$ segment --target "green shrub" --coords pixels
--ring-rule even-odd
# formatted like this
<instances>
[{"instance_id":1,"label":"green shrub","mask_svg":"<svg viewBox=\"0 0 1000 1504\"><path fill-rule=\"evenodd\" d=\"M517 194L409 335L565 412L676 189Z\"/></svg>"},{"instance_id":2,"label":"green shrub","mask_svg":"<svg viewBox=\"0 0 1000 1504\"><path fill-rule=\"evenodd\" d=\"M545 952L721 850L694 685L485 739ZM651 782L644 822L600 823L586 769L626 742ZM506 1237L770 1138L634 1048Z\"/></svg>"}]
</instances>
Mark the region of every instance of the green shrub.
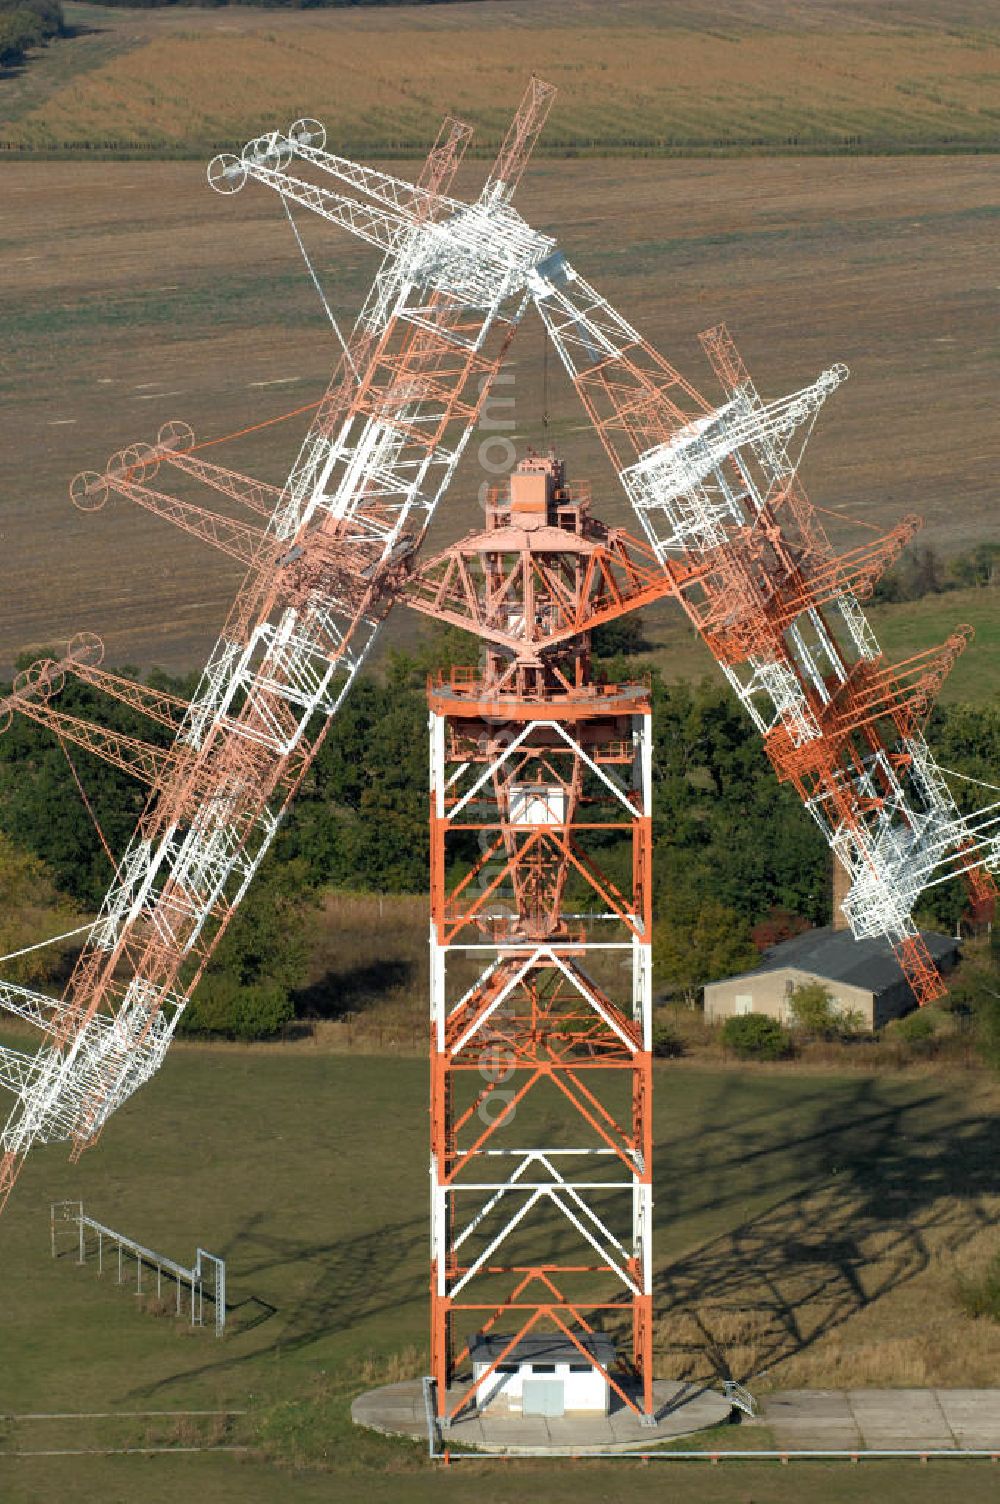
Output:
<instances>
[{"instance_id":1,"label":"green shrub","mask_svg":"<svg viewBox=\"0 0 1000 1504\"><path fill-rule=\"evenodd\" d=\"M36 18L24 11L0 13L0 64L8 66L21 62L28 50L41 39Z\"/></svg>"},{"instance_id":2,"label":"green shrub","mask_svg":"<svg viewBox=\"0 0 1000 1504\"><path fill-rule=\"evenodd\" d=\"M765 1014L747 1014L728 1018L723 1025L722 1036L724 1045L742 1059L776 1060L786 1057L791 1051L791 1041L787 1032L777 1020Z\"/></svg>"},{"instance_id":3,"label":"green shrub","mask_svg":"<svg viewBox=\"0 0 1000 1504\"><path fill-rule=\"evenodd\" d=\"M864 1020L857 1010L842 1010L837 1006L828 987L821 982L808 982L797 985L789 995L789 1009L795 1029L810 1037L827 1040L857 1036L862 1031Z\"/></svg>"},{"instance_id":4,"label":"green shrub","mask_svg":"<svg viewBox=\"0 0 1000 1504\"><path fill-rule=\"evenodd\" d=\"M221 1037L243 1041L273 1038L294 1015L294 1004L287 988L272 980L243 985L230 974L207 972L195 992L182 1017L182 1032L188 1035L207 1037Z\"/></svg>"},{"instance_id":5,"label":"green shrub","mask_svg":"<svg viewBox=\"0 0 1000 1504\"><path fill-rule=\"evenodd\" d=\"M653 1024L652 1035L652 1054L659 1058L677 1058L683 1055L685 1051L684 1040L668 1022L658 1021Z\"/></svg>"},{"instance_id":6,"label":"green shrub","mask_svg":"<svg viewBox=\"0 0 1000 1504\"><path fill-rule=\"evenodd\" d=\"M913 1047L929 1047L934 1040L938 1030L936 1017L926 1009L918 1009L895 1022L894 1032L898 1038Z\"/></svg>"},{"instance_id":7,"label":"green shrub","mask_svg":"<svg viewBox=\"0 0 1000 1504\"><path fill-rule=\"evenodd\" d=\"M959 1305L966 1315L975 1318L985 1317L1000 1322L1000 1255L998 1255L977 1275L959 1277L956 1283L956 1297Z\"/></svg>"}]
</instances>

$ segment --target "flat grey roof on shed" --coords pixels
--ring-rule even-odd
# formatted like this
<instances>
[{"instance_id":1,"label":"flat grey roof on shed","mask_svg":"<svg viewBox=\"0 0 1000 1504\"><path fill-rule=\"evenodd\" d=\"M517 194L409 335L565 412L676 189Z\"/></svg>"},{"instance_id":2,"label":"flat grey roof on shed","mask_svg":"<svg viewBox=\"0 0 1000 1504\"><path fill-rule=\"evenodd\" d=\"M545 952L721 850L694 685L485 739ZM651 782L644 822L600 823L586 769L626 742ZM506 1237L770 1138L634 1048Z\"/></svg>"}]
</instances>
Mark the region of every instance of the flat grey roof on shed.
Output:
<instances>
[{"instance_id":1,"label":"flat grey roof on shed","mask_svg":"<svg viewBox=\"0 0 1000 1504\"><path fill-rule=\"evenodd\" d=\"M583 1358L579 1348L561 1333L545 1334L529 1333L519 1341L504 1361L517 1364L529 1362L565 1363L582 1362ZM469 1345L470 1360L475 1363L492 1363L501 1356L511 1340L511 1335L490 1334L476 1336ZM579 1342L606 1370L615 1361L617 1354L616 1344L609 1335L601 1333L579 1333Z\"/></svg>"},{"instance_id":2,"label":"flat grey roof on shed","mask_svg":"<svg viewBox=\"0 0 1000 1504\"><path fill-rule=\"evenodd\" d=\"M903 974L889 942L881 938L855 940L849 931L824 927L809 930L767 949L761 965L741 975L747 978L789 967L815 974L825 979L859 987L879 995L903 980ZM921 935L936 963L946 962L956 957L959 945L954 938L931 931L920 931ZM730 976L726 981L739 980Z\"/></svg>"}]
</instances>

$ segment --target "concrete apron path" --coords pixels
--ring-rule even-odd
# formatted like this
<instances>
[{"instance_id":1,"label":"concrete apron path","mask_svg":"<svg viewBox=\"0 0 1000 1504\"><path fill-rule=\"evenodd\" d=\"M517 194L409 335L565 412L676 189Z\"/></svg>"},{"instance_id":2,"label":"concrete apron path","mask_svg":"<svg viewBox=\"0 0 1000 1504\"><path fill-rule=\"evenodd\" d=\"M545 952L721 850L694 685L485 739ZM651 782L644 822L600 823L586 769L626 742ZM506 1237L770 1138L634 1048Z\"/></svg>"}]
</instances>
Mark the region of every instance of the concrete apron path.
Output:
<instances>
[{"instance_id":1,"label":"concrete apron path","mask_svg":"<svg viewBox=\"0 0 1000 1504\"><path fill-rule=\"evenodd\" d=\"M1000 1389L853 1389L786 1391L763 1397L759 1421L773 1433L775 1445L779 1450L841 1450L849 1452L869 1450L943 1450L964 1449L1000 1451ZM752 1446L752 1428L745 1431L748 1446Z\"/></svg>"},{"instance_id":2,"label":"concrete apron path","mask_svg":"<svg viewBox=\"0 0 1000 1504\"><path fill-rule=\"evenodd\" d=\"M544 1451L556 1455L584 1455L595 1452L640 1451L728 1420L732 1405L716 1391L668 1380L657 1380L654 1385L657 1425L650 1427L642 1426L634 1412L619 1403L610 1415L593 1417L525 1418L486 1414L458 1420L443 1433L444 1444L458 1451L468 1446L485 1452L515 1455ZM369 1391L353 1401L351 1412L354 1423L387 1434L401 1434L427 1441L427 1429L421 1380L412 1380Z\"/></svg>"}]
</instances>

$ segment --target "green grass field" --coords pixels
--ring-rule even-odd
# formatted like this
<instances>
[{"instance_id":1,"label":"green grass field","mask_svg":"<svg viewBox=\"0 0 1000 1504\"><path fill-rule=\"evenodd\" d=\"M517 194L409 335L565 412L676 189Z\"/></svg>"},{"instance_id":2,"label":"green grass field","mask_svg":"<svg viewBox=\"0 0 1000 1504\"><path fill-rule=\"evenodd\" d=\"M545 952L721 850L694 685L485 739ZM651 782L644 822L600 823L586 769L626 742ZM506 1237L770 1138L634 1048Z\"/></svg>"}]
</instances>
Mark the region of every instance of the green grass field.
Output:
<instances>
[{"instance_id":1,"label":"green grass field","mask_svg":"<svg viewBox=\"0 0 1000 1504\"><path fill-rule=\"evenodd\" d=\"M426 1361L426 1068L420 1060L327 1054L315 1048L209 1049L181 1046L152 1085L118 1113L98 1147L74 1169L51 1149L33 1156L2 1222L4 1359L0 1375L0 1412L113 1412L114 1422L20 1422L0 1430L0 1454L11 1450L193 1442L205 1433L189 1423L122 1418L124 1411L251 1410L212 1437L256 1448L254 1458L85 1462L92 1476L150 1479L149 1499L182 1497L186 1477L205 1499L351 1498L362 1488L372 1499L463 1498L461 1472L429 1480L418 1447L359 1434L346 1419L351 1394L388 1376L422 1371ZM960 1316L949 1294L955 1272L984 1258L997 1239L998 1087L977 1071L944 1080L927 1075L834 1077L791 1069L711 1071L663 1065L656 1078L658 1368L709 1380L725 1368L759 1388L804 1383L993 1383L1000 1351L1000 1331ZM49 1258L48 1203L81 1197L90 1213L186 1263L198 1244L227 1257L232 1327L224 1341L138 1308L134 1292L67 1255ZM508 1488L558 1500L583 1487L592 1498L655 1497L666 1481L611 1468L566 1469L504 1464ZM15 1491L35 1474L55 1478L68 1463L0 1457L0 1498L48 1498ZM775 1490L757 1495L736 1471L717 1498L792 1497ZM818 1478L809 1498L853 1497ZM677 1497L696 1497L698 1483L685 1473Z\"/></svg>"},{"instance_id":2,"label":"green grass field","mask_svg":"<svg viewBox=\"0 0 1000 1504\"><path fill-rule=\"evenodd\" d=\"M1000 690L1000 592L986 588L955 590L905 603L876 605L865 608L888 659L897 662L944 643L955 627L964 622L972 626L975 634L966 651L958 659L938 698L943 703L963 702L982 703L995 700ZM709 652L677 608L660 608L644 617L646 635L652 650L635 658L636 667L653 666L669 681L698 678L718 672Z\"/></svg>"},{"instance_id":3,"label":"green grass field","mask_svg":"<svg viewBox=\"0 0 1000 1504\"><path fill-rule=\"evenodd\" d=\"M125 149L189 153L258 134L264 121L285 125L307 108L324 117L336 140L348 153L417 150L447 108L477 121L484 150L497 143L526 74L535 68L562 88L562 96L542 150L550 152L879 151L996 150L996 79L990 49L996 18L981 0L946 6L927 0L889 7L874 0L823 0L822 4L759 0L756 4L619 0L611 7L592 0L498 0L479 3L261 14L255 10L137 12L70 3L66 14L76 33L32 60L20 76L0 79L0 141L27 150Z\"/></svg>"},{"instance_id":4,"label":"green grass field","mask_svg":"<svg viewBox=\"0 0 1000 1504\"><path fill-rule=\"evenodd\" d=\"M4 1504L47 1504L64 1497L124 1504L173 1504L192 1497L205 1504L354 1504L359 1498L374 1504L466 1504L470 1497L487 1496L501 1504L579 1504L583 1500L599 1504L715 1504L803 1504L937 1504L954 1489L966 1504L992 1504L996 1496L995 1470L987 1463L871 1463L855 1469L845 1464L798 1464L790 1467L744 1463L713 1467L700 1463L578 1462L545 1469L521 1463L469 1464L418 1473L331 1479L329 1474L263 1472L253 1465L218 1457L138 1458L32 1460L19 1463Z\"/></svg>"}]
</instances>

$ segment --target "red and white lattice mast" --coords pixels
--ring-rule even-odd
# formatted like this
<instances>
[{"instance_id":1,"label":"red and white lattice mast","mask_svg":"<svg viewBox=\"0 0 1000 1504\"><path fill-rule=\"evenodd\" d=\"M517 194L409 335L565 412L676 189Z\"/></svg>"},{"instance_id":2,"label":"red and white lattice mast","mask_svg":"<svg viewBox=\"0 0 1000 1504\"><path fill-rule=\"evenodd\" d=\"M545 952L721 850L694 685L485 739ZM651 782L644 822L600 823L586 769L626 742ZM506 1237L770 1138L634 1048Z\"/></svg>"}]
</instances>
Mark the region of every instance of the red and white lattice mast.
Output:
<instances>
[{"instance_id":1,"label":"red and white lattice mast","mask_svg":"<svg viewBox=\"0 0 1000 1504\"><path fill-rule=\"evenodd\" d=\"M537 308L681 605L703 638L759 733L778 778L793 785L847 874L849 886L841 907L855 937L887 937L919 1002L928 1002L946 990L911 915L926 888L961 875L977 913L989 911L997 893L993 873L1000 864L1000 824L995 807L963 817L922 734L936 691L972 633L960 627L943 646L897 664L887 663L860 604L920 524L912 517L867 547L837 556L797 476L800 459L821 405L848 374L839 364L824 372L812 385L769 404L762 401L723 324L705 333L701 340L725 393L725 403L714 408L557 253L528 275Z\"/></svg>"},{"instance_id":2,"label":"red and white lattice mast","mask_svg":"<svg viewBox=\"0 0 1000 1504\"><path fill-rule=\"evenodd\" d=\"M410 183L325 152L325 134L315 121L298 121L210 164L209 181L222 192L237 191L250 177L279 192L287 210L301 204L382 251L382 267L285 486L278 489L204 460L185 424L167 424L154 445L136 444L114 455L103 472L78 475L70 494L83 509L101 508L111 493L124 496L237 558L249 570L191 704L183 707L156 702L176 734L168 753L50 714L52 727L149 781L149 800L63 996L57 1000L11 983L0 983L0 1007L41 1029L45 1040L36 1054L0 1048L0 1081L17 1099L0 1137L0 1206L33 1142L71 1141L77 1153L97 1136L110 1114L159 1067L189 997L275 835L278 824L369 650L398 587L402 563L413 555L444 493L525 306L526 270L550 252L552 242L530 230L509 204L554 91L533 78L485 188L471 205L447 196L470 133L458 122L447 122L418 182ZM6 709L28 708L41 719L62 673L96 665L93 643L75 646L62 665L44 664L20 682ZM162 490L161 474L179 472L256 514L251 521L225 515Z\"/></svg>"},{"instance_id":3,"label":"red and white lattice mast","mask_svg":"<svg viewBox=\"0 0 1000 1504\"><path fill-rule=\"evenodd\" d=\"M74 501L95 510L112 494L124 496L236 558L249 572L189 707L105 679L104 686L176 733L168 751L62 716L48 703L64 672L98 671L95 643L77 640L63 665L45 664L19 682L6 708L22 709L150 783L149 802L62 998L0 982L0 1007L39 1027L45 1039L36 1055L0 1047L0 1081L17 1099L0 1137L0 1205L34 1141L92 1142L111 1112L159 1067L188 998L274 836L278 823L412 568L415 552L453 473L527 301L533 298L645 530L663 580L697 627L760 733L778 777L794 785L851 879L843 907L855 936L888 936L921 1002L942 988L911 915L923 889L961 874L979 910L992 903L1000 849L997 809L962 817L921 733L933 695L967 635L957 632L940 651L887 665L859 603L913 531L908 521L870 548L837 557L799 483L797 463L820 406L847 373L837 366L792 396L764 404L721 325L704 338L726 400L712 407L510 205L554 91L533 79L484 189L471 204L449 195L470 132L448 121L415 184L326 152L323 128L307 119L214 160L208 177L221 192L238 191L250 178L276 191L289 215L302 207L379 249L383 264L286 484L281 489L208 461L185 424L166 424L154 445L133 445L73 483ZM166 472L220 494L253 517L227 515L161 489Z\"/></svg>"},{"instance_id":4,"label":"red and white lattice mast","mask_svg":"<svg viewBox=\"0 0 1000 1504\"><path fill-rule=\"evenodd\" d=\"M491 497L484 530L464 538L422 569L408 592L411 605L479 636L483 649L478 670L454 669L429 688L431 769L431 1255L432 1363L440 1419L446 1424L489 1397L530 1339L561 1334L633 1410L652 1424L652 1085L650 1043L651 807L651 711L648 685L595 683L590 671L590 628L662 596L671 588L649 546L595 521L586 491L567 488L559 461L532 457L516 468L505 491ZM595 1325L626 1339L622 1362L611 1371L595 1340ZM624 841L630 849L624 877L602 864L609 847ZM486 1338L489 1356L465 1377Z\"/></svg>"}]
</instances>

